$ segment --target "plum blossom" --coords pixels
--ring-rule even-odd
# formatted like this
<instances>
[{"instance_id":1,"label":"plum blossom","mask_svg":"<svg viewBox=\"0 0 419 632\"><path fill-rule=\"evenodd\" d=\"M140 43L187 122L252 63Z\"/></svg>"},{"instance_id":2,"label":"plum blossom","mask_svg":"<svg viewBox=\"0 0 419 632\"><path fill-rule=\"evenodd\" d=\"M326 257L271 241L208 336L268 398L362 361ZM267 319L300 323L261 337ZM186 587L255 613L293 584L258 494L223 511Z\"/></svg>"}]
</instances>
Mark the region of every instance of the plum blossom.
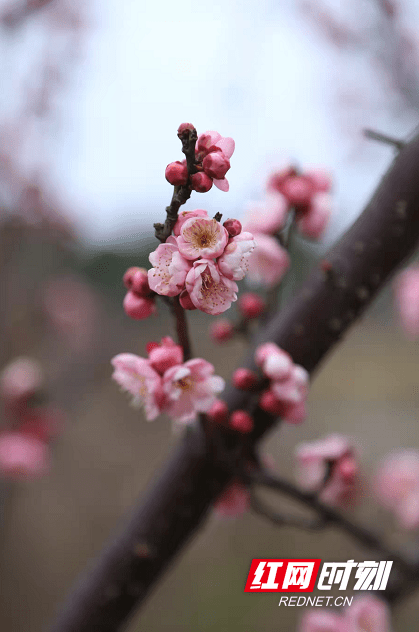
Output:
<instances>
[{"instance_id":1,"label":"plum blossom","mask_svg":"<svg viewBox=\"0 0 419 632\"><path fill-rule=\"evenodd\" d=\"M344 620L347 626L346 628L347 632L391 632L391 625L389 608L382 600L369 595L365 595L354 599L353 603L345 608L344 615Z\"/></svg>"},{"instance_id":2,"label":"plum blossom","mask_svg":"<svg viewBox=\"0 0 419 632\"><path fill-rule=\"evenodd\" d=\"M193 263L193 266L186 276L186 288L194 305L203 312L214 315L220 314L225 311L230 307L232 302L236 301L238 288L236 283L225 276L219 270L218 265L211 260L201 259Z\"/></svg>"},{"instance_id":3,"label":"plum blossom","mask_svg":"<svg viewBox=\"0 0 419 632\"><path fill-rule=\"evenodd\" d=\"M396 305L401 326L404 332L409 339L414 341L419 335L419 266L415 265L407 268L397 276L394 287L395 291Z\"/></svg>"},{"instance_id":4,"label":"plum blossom","mask_svg":"<svg viewBox=\"0 0 419 632\"><path fill-rule=\"evenodd\" d=\"M181 293L184 288L186 276L191 267L191 263L180 254L175 237L171 236L164 243L159 245L156 250L149 255L150 262L154 267L148 271L148 279L150 288L160 295L175 296Z\"/></svg>"},{"instance_id":5,"label":"plum blossom","mask_svg":"<svg viewBox=\"0 0 419 632\"><path fill-rule=\"evenodd\" d=\"M253 202L248 205L243 224L243 230L253 233L261 233L269 235L274 235L284 227L289 208L289 204L287 200L282 194L273 192L266 196L266 200L262 202Z\"/></svg>"},{"instance_id":6,"label":"plum blossom","mask_svg":"<svg viewBox=\"0 0 419 632\"><path fill-rule=\"evenodd\" d=\"M231 483L219 497L214 505L214 509L217 516L221 518L233 518L240 517L249 510L250 504L250 493L246 486L238 480L236 480Z\"/></svg>"},{"instance_id":7,"label":"plum blossom","mask_svg":"<svg viewBox=\"0 0 419 632\"><path fill-rule=\"evenodd\" d=\"M218 257L223 254L227 244L229 236L226 229L215 219L195 217L189 219L182 225L179 236L177 239L177 246L182 256L186 259L191 260L195 260L199 258L213 259Z\"/></svg>"},{"instance_id":8,"label":"plum blossom","mask_svg":"<svg viewBox=\"0 0 419 632\"><path fill-rule=\"evenodd\" d=\"M27 357L19 357L14 360L5 367L0 374L0 393L7 399L11 399L15 400L30 396L35 392L42 387L44 378L41 365L34 359Z\"/></svg>"},{"instance_id":9,"label":"plum blossom","mask_svg":"<svg viewBox=\"0 0 419 632\"><path fill-rule=\"evenodd\" d=\"M278 283L283 277L288 269L290 262L287 251L271 236L260 233L256 233L254 236L256 242L256 246L248 258L248 270L247 277L250 282L267 287L271 287Z\"/></svg>"},{"instance_id":10,"label":"plum blossom","mask_svg":"<svg viewBox=\"0 0 419 632\"><path fill-rule=\"evenodd\" d=\"M337 434L333 434L317 441L301 444L296 448L297 476L300 485L306 490L320 493L320 499L326 503L338 506L347 506L355 497L358 486L358 467L353 442L347 437Z\"/></svg>"},{"instance_id":11,"label":"plum blossom","mask_svg":"<svg viewBox=\"0 0 419 632\"><path fill-rule=\"evenodd\" d=\"M298 630L298 632L347 632L343 617L337 614L329 612L325 612L323 608L320 610L311 610L306 613L301 620Z\"/></svg>"},{"instance_id":12,"label":"plum blossom","mask_svg":"<svg viewBox=\"0 0 419 632\"><path fill-rule=\"evenodd\" d=\"M188 220L192 218L204 218L209 219L208 212L200 208L195 210L187 210L179 211L178 218L173 230L174 235L177 237L180 235L181 229L184 223Z\"/></svg>"},{"instance_id":13,"label":"plum blossom","mask_svg":"<svg viewBox=\"0 0 419 632\"><path fill-rule=\"evenodd\" d=\"M214 185L221 190L225 191L229 191L229 184L225 176L230 167L230 160L235 148L235 144L233 139L228 137L222 137L217 131L207 131L199 136L196 145L196 159L199 165L201 165L206 175L213 180Z\"/></svg>"},{"instance_id":14,"label":"plum blossom","mask_svg":"<svg viewBox=\"0 0 419 632\"><path fill-rule=\"evenodd\" d=\"M382 461L375 477L375 493L380 503L385 507L393 512L397 519L400 526L405 529L415 529L419 527L419 452L414 450L404 450L391 453Z\"/></svg>"},{"instance_id":15,"label":"plum blossom","mask_svg":"<svg viewBox=\"0 0 419 632\"><path fill-rule=\"evenodd\" d=\"M213 375L214 371L213 365L203 359L198 358L190 360L183 364L174 366L165 372L163 379L163 389L166 400L166 409L169 415L177 422L186 423L195 420L197 412L208 412L216 399L217 394L223 390L225 385L224 381L221 377Z\"/></svg>"},{"instance_id":16,"label":"plum blossom","mask_svg":"<svg viewBox=\"0 0 419 632\"><path fill-rule=\"evenodd\" d=\"M331 215L331 197L326 193L316 193L312 198L306 212L296 217L296 224L299 230L305 237L316 240L322 236L325 230Z\"/></svg>"},{"instance_id":17,"label":"plum blossom","mask_svg":"<svg viewBox=\"0 0 419 632\"><path fill-rule=\"evenodd\" d=\"M114 368L113 379L118 383L122 390L126 391L132 395L132 403L137 406L141 405L144 407L147 420L151 421L157 417L162 410L163 404L163 394L161 378L159 374L151 365L150 361L130 353L121 353L113 358L111 362Z\"/></svg>"},{"instance_id":18,"label":"plum blossom","mask_svg":"<svg viewBox=\"0 0 419 632\"><path fill-rule=\"evenodd\" d=\"M252 234L248 232L241 232L240 234L230 239L222 255L217 262L221 273L228 278L237 281L242 280L248 271L249 263L249 258L256 245L255 240Z\"/></svg>"},{"instance_id":19,"label":"plum blossom","mask_svg":"<svg viewBox=\"0 0 419 632\"><path fill-rule=\"evenodd\" d=\"M49 451L46 443L29 434L16 431L5 431L0 434L0 473L6 476L17 477L34 477L43 475L47 471L49 464Z\"/></svg>"}]
</instances>

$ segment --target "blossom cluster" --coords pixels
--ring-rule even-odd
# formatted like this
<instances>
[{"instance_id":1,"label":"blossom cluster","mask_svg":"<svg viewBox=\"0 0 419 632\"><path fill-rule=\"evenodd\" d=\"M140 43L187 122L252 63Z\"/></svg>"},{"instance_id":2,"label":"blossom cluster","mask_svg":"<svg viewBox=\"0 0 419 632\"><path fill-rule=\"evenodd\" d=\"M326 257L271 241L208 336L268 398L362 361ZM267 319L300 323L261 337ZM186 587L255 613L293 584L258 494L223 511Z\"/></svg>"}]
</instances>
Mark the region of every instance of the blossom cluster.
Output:
<instances>
[{"instance_id":1,"label":"blossom cluster","mask_svg":"<svg viewBox=\"0 0 419 632\"><path fill-rule=\"evenodd\" d=\"M147 344L148 358L144 358L128 353L119 354L112 359L112 364L114 368L113 378L120 386L124 390L131 394L133 403L144 407L147 420L152 420L165 411L175 422L187 423L195 420L197 413L206 412L210 409L216 399L216 395L224 389L224 380L220 377L214 375L214 366L200 357L183 362L184 356L182 347L178 345L169 337L164 337L160 343L151 343Z\"/></svg>"},{"instance_id":2,"label":"blossom cluster","mask_svg":"<svg viewBox=\"0 0 419 632\"><path fill-rule=\"evenodd\" d=\"M350 438L337 434L333 434L313 442L309 442L298 445L296 449L297 476L300 486L307 491L317 492L321 501L331 505L344 507L353 503L359 492L359 471L355 446Z\"/></svg>"},{"instance_id":3,"label":"blossom cluster","mask_svg":"<svg viewBox=\"0 0 419 632\"><path fill-rule=\"evenodd\" d=\"M346 606L342 615L322 609L309 611L301 620L298 632L391 632L392 628L390 618L389 608L383 601L373 596L368 595L356 598L350 606Z\"/></svg>"},{"instance_id":4,"label":"blossom cluster","mask_svg":"<svg viewBox=\"0 0 419 632\"><path fill-rule=\"evenodd\" d=\"M307 371L301 366L294 363L290 355L275 344L270 342L260 345L255 351L255 362L261 369L265 377L269 379L269 386L262 394L259 401L259 406L268 413L280 416L288 423L297 424L301 423L306 417L306 399L308 394L309 378Z\"/></svg>"},{"instance_id":5,"label":"blossom cluster","mask_svg":"<svg viewBox=\"0 0 419 632\"><path fill-rule=\"evenodd\" d=\"M294 210L296 226L302 235L311 239L319 239L325 230L331 211L331 201L329 193L331 186L330 176L323 169L311 169L300 175L295 167L288 166L271 175L268 181L265 201L250 204L243 223L244 230L254 233L257 245L250 258L247 278L250 282L267 287L272 287L281 281L290 264L288 253L279 242L277 238L279 232L285 227L290 212Z\"/></svg>"},{"instance_id":6,"label":"blossom cluster","mask_svg":"<svg viewBox=\"0 0 419 632\"><path fill-rule=\"evenodd\" d=\"M195 165L196 173L190 175L190 185L192 189L198 192L206 192L210 190L213 184L222 191L229 191L229 183L225 176L230 168L230 160L235 148L235 144L233 139L228 137L222 137L217 131L207 131L199 136L195 148ZM189 175L187 167L186 160L170 163L166 168L165 176L168 182L175 186L183 186L188 183ZM180 126L178 134L188 129L193 129L192 125L186 123Z\"/></svg>"},{"instance_id":7,"label":"blossom cluster","mask_svg":"<svg viewBox=\"0 0 419 632\"><path fill-rule=\"evenodd\" d=\"M149 255L149 259L153 267L148 272L148 283L151 290L158 294L168 296L179 296L180 303L186 309L198 309L206 313L215 315L226 311L237 298L238 287L236 282L243 279L247 271L249 257L256 244L252 233L242 232L240 223L236 220L227 220L223 225L215 219L211 219L205 210L198 209L191 211L184 211L179 214L174 230L174 234Z\"/></svg>"},{"instance_id":8,"label":"blossom cluster","mask_svg":"<svg viewBox=\"0 0 419 632\"><path fill-rule=\"evenodd\" d=\"M16 359L4 368L0 375L0 394L3 401L6 418L9 422L8 426L0 431L0 472L2 476L15 478L40 476L47 472L49 465L49 443L60 431L63 424L63 415L59 410L49 405L37 404L37 399L43 386L43 372L40 364L31 358L21 357Z\"/></svg>"}]
</instances>

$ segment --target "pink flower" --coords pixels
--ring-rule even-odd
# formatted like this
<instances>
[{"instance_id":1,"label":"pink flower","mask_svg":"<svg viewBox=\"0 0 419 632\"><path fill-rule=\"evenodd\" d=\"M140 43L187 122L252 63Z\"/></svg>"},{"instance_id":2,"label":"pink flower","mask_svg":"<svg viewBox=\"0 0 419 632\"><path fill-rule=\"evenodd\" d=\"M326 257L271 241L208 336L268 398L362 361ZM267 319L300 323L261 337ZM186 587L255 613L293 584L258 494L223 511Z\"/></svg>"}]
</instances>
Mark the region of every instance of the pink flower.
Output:
<instances>
[{"instance_id":1,"label":"pink flower","mask_svg":"<svg viewBox=\"0 0 419 632\"><path fill-rule=\"evenodd\" d=\"M305 401L308 395L309 377L307 371L301 366L293 364L287 378L280 377L276 378L272 378L271 389L278 399L287 404L299 404ZM271 373L271 376L275 375L281 375L279 365L279 361L277 362L275 357L270 356L264 364L264 370L265 374Z\"/></svg>"},{"instance_id":2,"label":"pink flower","mask_svg":"<svg viewBox=\"0 0 419 632\"><path fill-rule=\"evenodd\" d=\"M196 160L201 164L207 176L213 179L213 184L221 190L225 191L229 191L229 184L225 176L230 167L230 160L235 148L235 144L233 138L223 137L217 132L213 131L208 131L198 137L196 148Z\"/></svg>"},{"instance_id":3,"label":"pink flower","mask_svg":"<svg viewBox=\"0 0 419 632\"><path fill-rule=\"evenodd\" d=\"M406 450L391 453L383 460L377 472L375 483L375 491L378 499L382 505L394 513L401 527L405 529L414 529L419 527L419 452L412 450Z\"/></svg>"},{"instance_id":4,"label":"pink flower","mask_svg":"<svg viewBox=\"0 0 419 632\"><path fill-rule=\"evenodd\" d=\"M220 343L230 340L234 335L234 327L232 323L227 319L219 319L212 323L210 327L210 336L215 342Z\"/></svg>"},{"instance_id":5,"label":"pink flower","mask_svg":"<svg viewBox=\"0 0 419 632\"><path fill-rule=\"evenodd\" d=\"M316 188L314 182L309 178L304 175L299 175L286 179L281 188L281 192L292 206L307 206L310 202L312 197L316 192Z\"/></svg>"},{"instance_id":6,"label":"pink flower","mask_svg":"<svg viewBox=\"0 0 419 632\"><path fill-rule=\"evenodd\" d=\"M273 380L284 380L290 377L294 365L290 355L274 343L269 342L261 345L256 349L255 356L255 361L262 369L265 376Z\"/></svg>"},{"instance_id":7,"label":"pink flower","mask_svg":"<svg viewBox=\"0 0 419 632\"><path fill-rule=\"evenodd\" d=\"M266 303L259 295L252 292L247 292L242 294L238 302L238 307L241 312L246 318L250 319L257 318L262 315L266 308Z\"/></svg>"},{"instance_id":8,"label":"pink flower","mask_svg":"<svg viewBox=\"0 0 419 632\"><path fill-rule=\"evenodd\" d=\"M308 169L305 173L305 176L311 180L315 188L316 192L321 192L326 193L330 191L332 187L332 177L330 173L325 169L321 167L316 167Z\"/></svg>"},{"instance_id":9,"label":"pink flower","mask_svg":"<svg viewBox=\"0 0 419 632\"><path fill-rule=\"evenodd\" d=\"M182 256L189 260L195 260L201 257L209 259L213 259L220 256L224 252L229 237L226 229L218 222L215 219L195 217L187 220L182 226L179 237L177 239L177 245Z\"/></svg>"},{"instance_id":10,"label":"pink flower","mask_svg":"<svg viewBox=\"0 0 419 632\"><path fill-rule=\"evenodd\" d=\"M21 477L32 477L39 476L47 472L49 462L49 452L46 443L31 435L13 431L7 431L0 434L0 471L4 476Z\"/></svg>"},{"instance_id":11,"label":"pink flower","mask_svg":"<svg viewBox=\"0 0 419 632\"><path fill-rule=\"evenodd\" d=\"M249 510L250 504L250 495L248 490L240 481L236 480L229 485L219 497L214 506L214 509L219 518L232 518L239 517Z\"/></svg>"},{"instance_id":12,"label":"pink flower","mask_svg":"<svg viewBox=\"0 0 419 632\"><path fill-rule=\"evenodd\" d=\"M297 176L297 170L293 165L287 164L274 172L269 176L267 184L267 190L270 192L278 192L282 194L282 189L284 184L289 178Z\"/></svg>"},{"instance_id":13,"label":"pink flower","mask_svg":"<svg viewBox=\"0 0 419 632\"><path fill-rule=\"evenodd\" d=\"M122 390L126 391L132 395L132 401L134 405L141 405L144 407L147 420L153 420L159 415L163 407L163 398L162 381L161 377L151 365L150 361L133 354L123 353L116 356L112 359L112 364L114 368L113 378L120 386Z\"/></svg>"},{"instance_id":14,"label":"pink flower","mask_svg":"<svg viewBox=\"0 0 419 632\"><path fill-rule=\"evenodd\" d=\"M391 632L391 625L389 608L382 600L369 595L365 595L354 599L353 603L345 608L344 617L347 632Z\"/></svg>"},{"instance_id":15,"label":"pink flower","mask_svg":"<svg viewBox=\"0 0 419 632\"><path fill-rule=\"evenodd\" d=\"M178 213L178 218L173 231L175 236L178 237L180 234L181 229L184 223L189 219L198 217L203 218L209 219L208 212L202 209L195 210L183 210Z\"/></svg>"},{"instance_id":16,"label":"pink flower","mask_svg":"<svg viewBox=\"0 0 419 632\"><path fill-rule=\"evenodd\" d=\"M223 275L219 270L217 265L211 260L202 259L194 262L193 266L186 278L186 288L194 305L203 312L214 315L217 315L225 311L230 307L232 302L236 301L238 288L236 283Z\"/></svg>"},{"instance_id":17,"label":"pink flower","mask_svg":"<svg viewBox=\"0 0 419 632\"><path fill-rule=\"evenodd\" d=\"M354 447L350 439L341 435L333 434L314 442L301 444L296 449L296 456L298 471L298 479L301 486L308 491L320 492L320 499L327 504L346 506L353 500L358 485L358 467L355 456Z\"/></svg>"},{"instance_id":18,"label":"pink flower","mask_svg":"<svg viewBox=\"0 0 419 632\"><path fill-rule=\"evenodd\" d=\"M270 193L264 202L254 202L249 205L243 223L243 230L253 233L261 233L269 235L274 235L284 227L287 214L289 210L289 204L285 197L279 193Z\"/></svg>"},{"instance_id":19,"label":"pink flower","mask_svg":"<svg viewBox=\"0 0 419 632\"><path fill-rule=\"evenodd\" d=\"M182 364L183 360L183 350L181 346L177 344L169 337L164 337L159 345L153 347L149 352L149 360L150 364L159 374L163 375L167 370L173 366Z\"/></svg>"},{"instance_id":20,"label":"pink flower","mask_svg":"<svg viewBox=\"0 0 419 632\"><path fill-rule=\"evenodd\" d=\"M406 335L409 339L414 340L418 337L419 333L419 266L415 265L407 268L396 277L394 288L395 292L396 304L401 325Z\"/></svg>"},{"instance_id":21,"label":"pink flower","mask_svg":"<svg viewBox=\"0 0 419 632\"><path fill-rule=\"evenodd\" d=\"M43 373L41 365L34 359L27 357L18 357L6 366L0 374L0 391L3 396L8 399L20 399L31 395L43 386Z\"/></svg>"},{"instance_id":22,"label":"pink flower","mask_svg":"<svg viewBox=\"0 0 419 632\"><path fill-rule=\"evenodd\" d=\"M307 209L307 210L296 218L296 223L299 230L303 235L311 239L319 239L326 229L331 213L331 199L329 195L325 193L318 193L313 196Z\"/></svg>"},{"instance_id":23,"label":"pink flower","mask_svg":"<svg viewBox=\"0 0 419 632\"><path fill-rule=\"evenodd\" d=\"M175 421L185 423L195 420L197 413L209 411L216 399L217 394L223 390L225 385L224 381L221 377L213 375L214 371L213 365L203 359L197 358L188 361L181 365L175 366L166 371L163 377L163 388L166 399L166 409L168 413Z\"/></svg>"},{"instance_id":24,"label":"pink flower","mask_svg":"<svg viewBox=\"0 0 419 632\"><path fill-rule=\"evenodd\" d=\"M133 319L138 320L142 320L148 318L156 312L156 308L154 299L150 297L142 297L132 291L128 291L123 302L123 307L126 314Z\"/></svg>"},{"instance_id":25,"label":"pink flower","mask_svg":"<svg viewBox=\"0 0 419 632\"><path fill-rule=\"evenodd\" d=\"M303 617L298 628L298 632L348 632L343 617L337 614L329 612L325 612L323 608L320 610L312 610L306 613Z\"/></svg>"},{"instance_id":26,"label":"pink flower","mask_svg":"<svg viewBox=\"0 0 419 632\"><path fill-rule=\"evenodd\" d=\"M242 280L247 273L249 262L249 258L256 245L255 240L252 234L248 232L242 232L238 235L230 239L222 255L218 261L219 268L222 274L228 278L237 281Z\"/></svg>"},{"instance_id":27,"label":"pink flower","mask_svg":"<svg viewBox=\"0 0 419 632\"><path fill-rule=\"evenodd\" d=\"M280 281L286 272L289 266L289 257L287 252L273 237L260 233L254 235L256 242L256 246L250 255L248 262L248 270L247 277L251 282L268 287L272 287Z\"/></svg>"},{"instance_id":28,"label":"pink flower","mask_svg":"<svg viewBox=\"0 0 419 632\"><path fill-rule=\"evenodd\" d=\"M184 258L180 253L175 238L171 235L164 244L160 244L156 250L149 255L150 262L154 267L148 271L148 280L151 289L160 295L173 296L179 295L184 288L186 276L191 267L191 263Z\"/></svg>"}]
</instances>

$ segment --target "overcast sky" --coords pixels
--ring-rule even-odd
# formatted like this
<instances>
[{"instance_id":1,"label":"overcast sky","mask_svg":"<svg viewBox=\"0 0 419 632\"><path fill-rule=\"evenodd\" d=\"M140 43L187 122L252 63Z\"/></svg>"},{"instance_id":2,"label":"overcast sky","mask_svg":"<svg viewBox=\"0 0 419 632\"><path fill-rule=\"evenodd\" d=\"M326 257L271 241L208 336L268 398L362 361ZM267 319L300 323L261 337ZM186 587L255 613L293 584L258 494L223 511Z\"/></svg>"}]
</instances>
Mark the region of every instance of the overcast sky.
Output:
<instances>
[{"instance_id":1,"label":"overcast sky","mask_svg":"<svg viewBox=\"0 0 419 632\"><path fill-rule=\"evenodd\" d=\"M103 0L95 5L94 24L87 43L85 58L74 79L70 98L65 103L53 167L54 179L63 187L78 224L93 241L101 242L162 219L172 190L163 177L166 164L182 157L175 129L185 120L194 123L199 133L212 128L237 141L229 174L230 192L225 194L214 187L208 194L194 194L187 207L221 211L226 216L241 216L246 202L263 194L263 185L270 166L293 157L300 164L326 165L335 175L336 214L326 237L328 242L350 222L362 207L392 155L391 150L382 146L371 147L360 140L362 126L372 123L362 104L350 114L338 111L337 96L338 90L366 89L370 79L362 59L349 61L335 53L313 30L295 7L295 2L263 0L214 0L209 4L186 0L146 2L135 0ZM383 116L375 119L378 127L389 133L407 132L405 122L389 121Z\"/></svg>"}]
</instances>

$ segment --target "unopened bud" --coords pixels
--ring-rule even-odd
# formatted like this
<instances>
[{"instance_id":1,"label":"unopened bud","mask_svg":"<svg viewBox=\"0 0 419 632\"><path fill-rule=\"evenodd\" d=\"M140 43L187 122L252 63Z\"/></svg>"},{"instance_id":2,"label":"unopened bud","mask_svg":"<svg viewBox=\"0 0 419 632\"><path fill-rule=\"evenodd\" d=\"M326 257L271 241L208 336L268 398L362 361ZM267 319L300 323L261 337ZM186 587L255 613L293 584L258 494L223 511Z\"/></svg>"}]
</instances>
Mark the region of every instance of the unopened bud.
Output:
<instances>
[{"instance_id":1,"label":"unopened bud","mask_svg":"<svg viewBox=\"0 0 419 632\"><path fill-rule=\"evenodd\" d=\"M254 427L254 423L253 419L246 411L242 410L235 410L231 415L229 424L231 428L241 433L246 434L250 433Z\"/></svg>"},{"instance_id":2,"label":"unopened bud","mask_svg":"<svg viewBox=\"0 0 419 632\"><path fill-rule=\"evenodd\" d=\"M193 310L197 309L195 305L193 303L188 292L185 290L180 294L179 299L179 301L182 307L186 310Z\"/></svg>"},{"instance_id":3,"label":"unopened bud","mask_svg":"<svg viewBox=\"0 0 419 632\"><path fill-rule=\"evenodd\" d=\"M123 302L124 311L127 315L136 320L143 320L155 313L156 309L154 300L150 298L141 297L132 291L129 291L126 295Z\"/></svg>"},{"instance_id":4,"label":"unopened bud","mask_svg":"<svg viewBox=\"0 0 419 632\"><path fill-rule=\"evenodd\" d=\"M207 174L203 172L199 172L192 175L190 179L192 188L193 190L204 193L209 191L213 184L212 180Z\"/></svg>"},{"instance_id":5,"label":"unopened bud","mask_svg":"<svg viewBox=\"0 0 419 632\"><path fill-rule=\"evenodd\" d=\"M179 161L168 164L165 171L165 176L167 181L174 186L181 186L186 184L188 180L188 171L186 165Z\"/></svg>"},{"instance_id":6,"label":"unopened bud","mask_svg":"<svg viewBox=\"0 0 419 632\"><path fill-rule=\"evenodd\" d=\"M210 328L210 335L213 340L219 343L227 341L233 337L234 333L234 329L232 324L229 320L225 319L219 319L212 324Z\"/></svg>"},{"instance_id":7,"label":"unopened bud","mask_svg":"<svg viewBox=\"0 0 419 632\"><path fill-rule=\"evenodd\" d=\"M227 219L223 224L227 231L231 237L234 237L238 235L242 232L242 225L239 220L235 219Z\"/></svg>"},{"instance_id":8,"label":"unopened bud","mask_svg":"<svg viewBox=\"0 0 419 632\"><path fill-rule=\"evenodd\" d=\"M265 309L265 303L262 298L258 295L254 293L248 292L241 296L238 302L238 306L240 310L245 317L250 319L259 317L264 311Z\"/></svg>"},{"instance_id":9,"label":"unopened bud","mask_svg":"<svg viewBox=\"0 0 419 632\"><path fill-rule=\"evenodd\" d=\"M219 179L223 179L230 168L230 162L228 158L221 152L215 152L215 151L208 154L204 159L202 164L203 168L207 175L212 178Z\"/></svg>"},{"instance_id":10,"label":"unopened bud","mask_svg":"<svg viewBox=\"0 0 419 632\"><path fill-rule=\"evenodd\" d=\"M233 375L233 383L236 388L240 390L249 391L254 389L258 383L258 376L252 371L248 369L244 368L238 368Z\"/></svg>"},{"instance_id":11,"label":"unopened bud","mask_svg":"<svg viewBox=\"0 0 419 632\"><path fill-rule=\"evenodd\" d=\"M222 400L216 400L212 406L207 414L208 418L214 423L221 424L227 421L229 412L227 404Z\"/></svg>"}]
</instances>

